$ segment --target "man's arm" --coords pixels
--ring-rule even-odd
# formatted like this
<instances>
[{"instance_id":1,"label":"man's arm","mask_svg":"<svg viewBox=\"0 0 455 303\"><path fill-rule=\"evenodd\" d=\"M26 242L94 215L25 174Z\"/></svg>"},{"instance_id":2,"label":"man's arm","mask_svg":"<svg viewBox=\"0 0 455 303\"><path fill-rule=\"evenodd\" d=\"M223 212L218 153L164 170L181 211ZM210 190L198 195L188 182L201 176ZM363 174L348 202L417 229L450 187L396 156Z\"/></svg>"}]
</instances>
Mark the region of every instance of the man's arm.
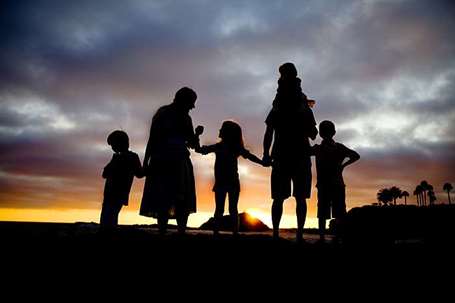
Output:
<instances>
[{"instance_id":1,"label":"man's arm","mask_svg":"<svg viewBox=\"0 0 455 303\"><path fill-rule=\"evenodd\" d=\"M262 159L265 165L270 164L271 160L270 153L270 148L272 143L273 137L273 128L269 125L267 125L264 136L263 143L263 159Z\"/></svg>"}]
</instances>

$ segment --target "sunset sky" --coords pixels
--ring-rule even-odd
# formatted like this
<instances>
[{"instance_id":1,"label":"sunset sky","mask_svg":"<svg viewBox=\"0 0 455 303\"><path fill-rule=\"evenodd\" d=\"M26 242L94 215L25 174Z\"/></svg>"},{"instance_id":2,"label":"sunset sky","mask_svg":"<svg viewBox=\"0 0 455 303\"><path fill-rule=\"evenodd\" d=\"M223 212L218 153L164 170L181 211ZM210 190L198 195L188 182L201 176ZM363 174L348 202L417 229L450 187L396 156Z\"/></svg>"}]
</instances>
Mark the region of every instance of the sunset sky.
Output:
<instances>
[{"instance_id":1,"label":"sunset sky","mask_svg":"<svg viewBox=\"0 0 455 303\"><path fill-rule=\"evenodd\" d=\"M317 102L313 109L316 121L332 120L337 126L336 140L359 152L362 159L345 170L348 208L374 203L378 189L395 185L410 193L409 201L415 205L414 188L423 179L434 186L439 203L447 201L447 194L441 190L445 182L455 183L455 1L320 1L208 1L1 1L0 10L0 220L73 221L98 221L103 189L102 169L113 155L105 139L112 130L123 129L130 135L131 149L143 157L151 119L158 107L170 103L176 90L183 86L192 87L198 94L197 106L191 113L194 125L205 125L202 144L215 143L223 119L234 119L242 126L246 145L254 154L261 156L265 117L270 109L277 88L278 68L283 62L295 62L304 92ZM239 211L248 210L270 225L270 169L239 159L241 188ZM190 225L197 226L208 218L214 210L212 187L214 157L192 154L198 197L198 214L190 215ZM138 211L144 179L134 181L130 205L122 210L121 223L156 223L152 219L140 217ZM294 199L286 202L283 227L295 226ZM317 193L313 182L313 193L309 203L309 226L314 226Z\"/></svg>"}]
</instances>

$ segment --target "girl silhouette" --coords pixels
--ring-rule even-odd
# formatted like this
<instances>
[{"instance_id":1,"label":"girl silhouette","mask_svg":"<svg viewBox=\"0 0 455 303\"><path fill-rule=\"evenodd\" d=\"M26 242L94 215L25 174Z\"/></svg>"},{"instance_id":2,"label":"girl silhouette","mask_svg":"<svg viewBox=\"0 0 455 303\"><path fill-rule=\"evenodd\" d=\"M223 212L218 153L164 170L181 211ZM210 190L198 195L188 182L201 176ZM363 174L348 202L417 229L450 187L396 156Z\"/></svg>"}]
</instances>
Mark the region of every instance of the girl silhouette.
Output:
<instances>
[{"instance_id":1,"label":"girl silhouette","mask_svg":"<svg viewBox=\"0 0 455 303\"><path fill-rule=\"evenodd\" d=\"M220 227L220 221L223 216L226 196L228 195L229 199L229 213L231 218L233 235L237 237L239 228L238 215L238 203L240 190L240 186L238 170L238 157L240 156L253 162L263 165L263 161L248 151L244 146L241 127L236 122L230 121L224 121L219 132L219 137L221 141L215 144L195 148L196 152L203 154L215 153L216 157L215 164L215 183L213 189L215 196L215 201L216 205L214 217L214 236L218 235ZM203 132L195 130L197 135Z\"/></svg>"}]
</instances>

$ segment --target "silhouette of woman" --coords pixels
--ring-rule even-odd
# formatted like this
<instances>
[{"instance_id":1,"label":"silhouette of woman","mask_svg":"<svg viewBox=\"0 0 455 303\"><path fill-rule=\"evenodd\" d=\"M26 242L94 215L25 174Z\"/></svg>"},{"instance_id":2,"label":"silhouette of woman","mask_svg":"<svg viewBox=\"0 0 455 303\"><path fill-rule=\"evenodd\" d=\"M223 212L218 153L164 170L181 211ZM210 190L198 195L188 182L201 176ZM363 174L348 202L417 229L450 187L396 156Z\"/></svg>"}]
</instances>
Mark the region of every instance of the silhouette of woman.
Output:
<instances>
[{"instance_id":1,"label":"silhouette of woman","mask_svg":"<svg viewBox=\"0 0 455 303\"><path fill-rule=\"evenodd\" d=\"M196 200L194 174L188 147L195 148L198 139L195 135L189 111L194 108L197 96L193 90L187 87L183 87L176 92L173 103L160 107L152 119L149 138L146 148L143 165L146 177L140 211L140 215L157 218L160 232L164 234L167 229L168 219L177 219L178 230L181 234L185 233L188 217L190 213L196 212Z\"/></svg>"}]
</instances>

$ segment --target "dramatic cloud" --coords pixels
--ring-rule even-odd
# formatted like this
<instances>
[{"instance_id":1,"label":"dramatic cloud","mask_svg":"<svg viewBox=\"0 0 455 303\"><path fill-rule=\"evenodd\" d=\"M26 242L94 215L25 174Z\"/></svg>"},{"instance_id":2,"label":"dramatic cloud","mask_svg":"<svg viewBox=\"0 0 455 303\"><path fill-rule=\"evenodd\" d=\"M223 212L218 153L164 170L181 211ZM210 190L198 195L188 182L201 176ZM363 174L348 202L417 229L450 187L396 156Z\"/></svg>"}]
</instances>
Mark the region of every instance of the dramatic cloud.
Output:
<instances>
[{"instance_id":1,"label":"dramatic cloud","mask_svg":"<svg viewBox=\"0 0 455 303\"><path fill-rule=\"evenodd\" d=\"M453 149L455 145L455 43L452 34L455 23L455 6L452 1L256 1L162 1L79 1L72 3L56 1L3 1L0 10L0 180L0 207L63 208L98 208L103 186L99 173L112 155L104 140L111 130L122 128L128 132L134 150L142 157L151 118L158 107L171 101L176 90L185 85L193 87L199 95L196 109L192 113L194 124L203 124L206 128L202 143L216 143L219 128L224 119L235 119L242 125L246 144L252 152L260 155L265 118L275 94L279 65L288 61L296 63L306 94L318 101L313 111L318 122L329 118L337 124L336 139L359 151L363 159L346 172L350 206L374 202L377 189L395 184L410 192L424 178L434 185L440 201L445 201L442 191L443 182L455 182ZM269 192L268 170L241 160L242 203L245 207L268 208ZM213 205L210 189L213 172L213 157L193 155L201 210L212 211ZM137 207L142 185L141 181L136 184L132 208Z\"/></svg>"}]
</instances>

